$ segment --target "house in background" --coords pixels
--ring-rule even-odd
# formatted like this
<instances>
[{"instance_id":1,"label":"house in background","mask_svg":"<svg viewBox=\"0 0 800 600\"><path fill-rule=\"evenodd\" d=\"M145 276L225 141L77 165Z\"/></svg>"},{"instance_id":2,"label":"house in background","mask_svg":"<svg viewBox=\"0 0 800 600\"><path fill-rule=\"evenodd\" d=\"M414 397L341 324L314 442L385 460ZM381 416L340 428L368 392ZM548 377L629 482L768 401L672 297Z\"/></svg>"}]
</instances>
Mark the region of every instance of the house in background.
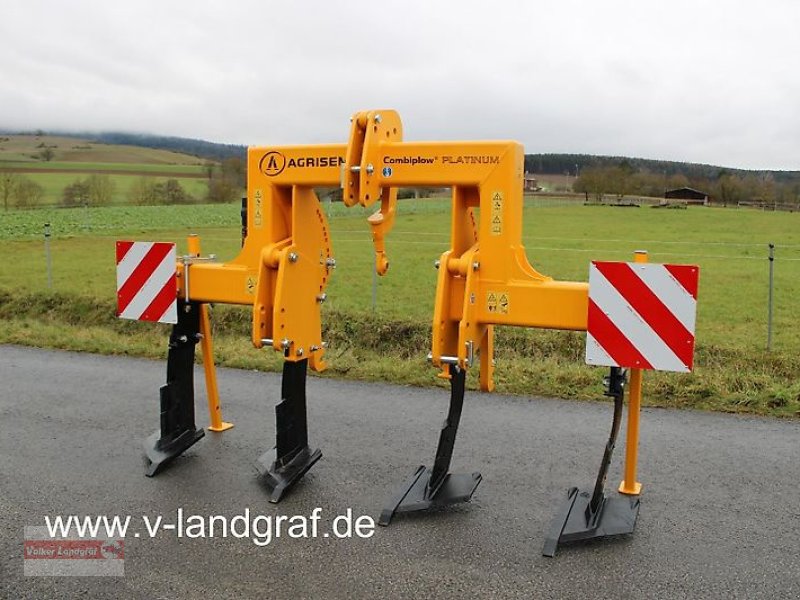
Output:
<instances>
[{"instance_id":1,"label":"house in background","mask_svg":"<svg viewBox=\"0 0 800 600\"><path fill-rule=\"evenodd\" d=\"M526 172L523 179L523 191L530 191L535 192L543 190L538 184L538 182L534 175Z\"/></svg>"},{"instance_id":2,"label":"house in background","mask_svg":"<svg viewBox=\"0 0 800 600\"><path fill-rule=\"evenodd\" d=\"M674 189L665 191L664 196L665 200L684 200L687 204L702 205L707 205L710 200L710 196L705 192L688 187Z\"/></svg>"}]
</instances>

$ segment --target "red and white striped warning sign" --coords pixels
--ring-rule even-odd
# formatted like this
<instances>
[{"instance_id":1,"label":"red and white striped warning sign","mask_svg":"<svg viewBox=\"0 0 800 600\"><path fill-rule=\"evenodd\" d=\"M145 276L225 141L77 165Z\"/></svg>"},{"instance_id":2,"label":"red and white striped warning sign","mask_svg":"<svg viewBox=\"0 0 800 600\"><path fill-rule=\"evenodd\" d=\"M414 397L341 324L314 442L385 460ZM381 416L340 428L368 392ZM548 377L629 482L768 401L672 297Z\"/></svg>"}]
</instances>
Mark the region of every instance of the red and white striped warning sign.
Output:
<instances>
[{"instance_id":1,"label":"red and white striped warning sign","mask_svg":"<svg viewBox=\"0 0 800 600\"><path fill-rule=\"evenodd\" d=\"M117 284L117 316L121 318L169 323L177 323L176 249L173 243L117 241L116 246Z\"/></svg>"},{"instance_id":2,"label":"red and white striped warning sign","mask_svg":"<svg viewBox=\"0 0 800 600\"><path fill-rule=\"evenodd\" d=\"M683 372L692 370L695 335L696 307L699 271L698 266L594 261L590 265L586 358L587 364Z\"/></svg>"}]
</instances>

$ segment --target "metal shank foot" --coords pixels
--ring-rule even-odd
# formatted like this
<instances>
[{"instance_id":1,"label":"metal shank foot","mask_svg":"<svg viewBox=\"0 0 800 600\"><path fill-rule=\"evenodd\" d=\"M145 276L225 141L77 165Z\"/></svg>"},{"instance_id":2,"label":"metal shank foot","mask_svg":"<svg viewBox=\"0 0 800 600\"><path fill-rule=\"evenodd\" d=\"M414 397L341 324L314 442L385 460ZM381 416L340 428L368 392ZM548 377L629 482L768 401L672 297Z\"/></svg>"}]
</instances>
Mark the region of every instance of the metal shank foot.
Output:
<instances>
[{"instance_id":1,"label":"metal shank foot","mask_svg":"<svg viewBox=\"0 0 800 600\"><path fill-rule=\"evenodd\" d=\"M203 428L194 430L187 429L178 436L166 443L161 440L161 432L157 431L148 437L143 444L147 463L145 475L149 477L152 477L162 470L169 462L181 454L205 436Z\"/></svg>"},{"instance_id":2,"label":"metal shank foot","mask_svg":"<svg viewBox=\"0 0 800 600\"><path fill-rule=\"evenodd\" d=\"M269 502L278 503L286 492L322 457L322 452L318 449L313 451L307 446L298 452L296 456L283 466L279 467L277 461L277 452L275 448L264 453L256 462L256 467L264 484L270 491Z\"/></svg>"},{"instance_id":3,"label":"metal shank foot","mask_svg":"<svg viewBox=\"0 0 800 600\"><path fill-rule=\"evenodd\" d=\"M388 526L395 513L422 511L457 503L469 501L483 478L480 473L462 474L447 474L438 489L431 491L430 485L432 470L421 465L382 511L378 523L382 526Z\"/></svg>"},{"instance_id":4,"label":"metal shank foot","mask_svg":"<svg viewBox=\"0 0 800 600\"><path fill-rule=\"evenodd\" d=\"M597 538L629 534L634 531L639 511L640 499L624 496L612 497L604 496L599 509L593 514L589 509L592 495L588 492L582 492L577 488L570 488L567 499L553 522L542 552L544 556L553 557L559 544L586 540Z\"/></svg>"},{"instance_id":5,"label":"metal shank foot","mask_svg":"<svg viewBox=\"0 0 800 600\"><path fill-rule=\"evenodd\" d=\"M388 525L395 513L421 511L469 500L482 479L480 473L464 474L450 474L449 469L462 412L465 390L466 371L452 364L447 367L450 377L451 390L448 414L441 430L435 458L432 469L421 465L382 511L378 524L384 526Z\"/></svg>"}]
</instances>

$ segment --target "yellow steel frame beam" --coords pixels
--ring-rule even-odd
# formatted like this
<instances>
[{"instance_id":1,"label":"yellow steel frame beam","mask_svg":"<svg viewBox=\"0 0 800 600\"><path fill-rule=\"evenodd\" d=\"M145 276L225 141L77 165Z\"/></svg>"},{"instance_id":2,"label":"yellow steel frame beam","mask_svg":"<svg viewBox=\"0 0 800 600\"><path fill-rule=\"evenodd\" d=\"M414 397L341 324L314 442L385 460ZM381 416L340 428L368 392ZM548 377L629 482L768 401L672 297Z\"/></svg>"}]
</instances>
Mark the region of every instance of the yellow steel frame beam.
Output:
<instances>
[{"instance_id":1,"label":"yellow steel frame beam","mask_svg":"<svg viewBox=\"0 0 800 600\"><path fill-rule=\"evenodd\" d=\"M491 389L491 350L494 324L557 329L586 330L588 287L585 283L556 281L537 272L529 263L522 242L522 182L524 157L522 145L512 141L442 142L403 142L401 118L394 110L359 112L353 117L348 144L267 148L251 147L248 152L248 235L239 256L227 263L179 265L179 293L195 301L253 305L253 344L258 347L268 344L291 360L311 359L311 368L324 369L319 305L327 284L332 256L328 222L312 188L343 185L345 204L369 206L380 200L380 209L369 219L376 251L376 270L382 275L388 268L384 239L394 223L396 188L403 186L452 186L451 248L441 256L434 316L432 358L437 367L452 361L465 369L477 349L482 359L481 379L483 389Z\"/></svg>"},{"instance_id":2,"label":"yellow steel frame beam","mask_svg":"<svg viewBox=\"0 0 800 600\"><path fill-rule=\"evenodd\" d=\"M287 360L295 361L308 358L310 366L317 371L324 368L320 310L333 261L327 218L312 188L319 186L338 186L345 152L345 145L320 145L314 146L275 148L251 147L248 151L248 195L247 236L239 255L230 262L219 264L205 262L188 265L178 264L179 295L201 302L215 302L253 306L252 342L258 349L267 344L283 353Z\"/></svg>"},{"instance_id":3,"label":"yellow steel frame beam","mask_svg":"<svg viewBox=\"0 0 800 600\"><path fill-rule=\"evenodd\" d=\"M481 353L481 388L491 389L491 363L492 325L504 325L585 331L588 311L588 284L579 282L560 282L539 273L529 263L521 240L522 232L524 150L521 145L511 141L445 142L403 142L400 116L392 109L357 113L352 120L343 181L345 204L368 206L385 196L386 190L404 186L452 186L451 248L440 257L434 316L431 355L435 366L454 361L462 368L468 367L476 349Z\"/></svg>"},{"instance_id":4,"label":"yellow steel frame beam","mask_svg":"<svg viewBox=\"0 0 800 600\"><path fill-rule=\"evenodd\" d=\"M476 349L480 356L480 381L482 390L493 389L493 325L503 325L585 331L588 311L588 283L560 282L537 272L528 261L522 241L524 150L514 141L440 142L402 142L402 121L394 110L358 112L353 116L348 144L272 148L252 147L248 150L248 197L247 236L239 256L227 263L191 262L178 265L179 294L192 301L253 305L252 343L258 348L269 344L292 362L308 358L312 369L324 370L320 309L333 260L328 221L312 188L342 185L345 204L369 206L380 201L380 209L369 218L375 249L376 271L382 275L389 269L384 239L394 225L397 187L442 186L452 187L450 247L440 258L432 332L432 363L440 368L453 363L464 369L472 365ZM625 476L627 485L635 481L635 470ZM629 461L635 466L635 453Z\"/></svg>"}]
</instances>

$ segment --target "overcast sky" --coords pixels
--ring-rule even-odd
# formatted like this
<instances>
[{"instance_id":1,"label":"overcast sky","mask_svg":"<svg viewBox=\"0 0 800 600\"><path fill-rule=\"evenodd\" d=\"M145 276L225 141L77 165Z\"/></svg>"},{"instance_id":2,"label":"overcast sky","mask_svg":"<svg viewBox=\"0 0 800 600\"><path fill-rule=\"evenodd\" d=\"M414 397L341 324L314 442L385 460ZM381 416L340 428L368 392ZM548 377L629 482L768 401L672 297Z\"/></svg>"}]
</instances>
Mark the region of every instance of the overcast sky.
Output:
<instances>
[{"instance_id":1,"label":"overcast sky","mask_svg":"<svg viewBox=\"0 0 800 600\"><path fill-rule=\"evenodd\" d=\"M221 142L262 145L346 142L349 115L360 109L396 108L403 119L406 140L510 138L523 142L528 153L561 152L618 155L697 162L752 169L800 169L800 4L797 0L541 1L305 1L0 0L0 127L75 130L118 130L200 138Z\"/></svg>"}]
</instances>

